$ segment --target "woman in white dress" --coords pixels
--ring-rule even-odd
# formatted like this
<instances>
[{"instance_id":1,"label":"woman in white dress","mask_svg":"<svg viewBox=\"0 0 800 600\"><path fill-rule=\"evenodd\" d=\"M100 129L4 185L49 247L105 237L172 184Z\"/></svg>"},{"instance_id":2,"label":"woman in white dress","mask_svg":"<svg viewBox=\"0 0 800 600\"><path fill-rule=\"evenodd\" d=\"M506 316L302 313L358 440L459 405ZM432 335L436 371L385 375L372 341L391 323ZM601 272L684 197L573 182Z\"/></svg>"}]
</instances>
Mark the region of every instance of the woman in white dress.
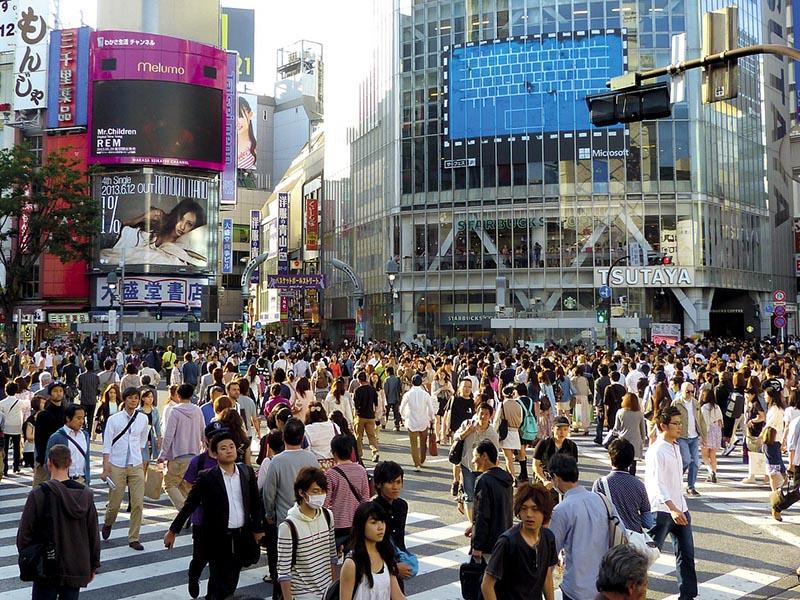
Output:
<instances>
[{"instance_id":1,"label":"woman in white dress","mask_svg":"<svg viewBox=\"0 0 800 600\"><path fill-rule=\"evenodd\" d=\"M353 519L350 544L351 550L343 562L340 578L340 600L404 600L405 596L401 590L398 582L394 548L387 533L387 515L383 509L376 501L363 502L356 510Z\"/></svg>"}]
</instances>

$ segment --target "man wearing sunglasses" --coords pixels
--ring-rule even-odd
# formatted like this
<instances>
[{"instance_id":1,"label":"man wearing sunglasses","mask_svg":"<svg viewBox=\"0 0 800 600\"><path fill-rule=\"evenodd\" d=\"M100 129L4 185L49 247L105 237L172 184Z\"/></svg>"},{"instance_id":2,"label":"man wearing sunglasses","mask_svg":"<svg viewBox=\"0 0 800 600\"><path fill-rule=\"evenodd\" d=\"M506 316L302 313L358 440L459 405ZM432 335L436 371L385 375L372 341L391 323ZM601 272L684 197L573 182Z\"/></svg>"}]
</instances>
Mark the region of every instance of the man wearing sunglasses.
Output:
<instances>
[{"instance_id":1,"label":"man wearing sunglasses","mask_svg":"<svg viewBox=\"0 0 800 600\"><path fill-rule=\"evenodd\" d=\"M687 478L687 496L696 497L700 495L695 486L700 464L699 448L701 440L707 436L707 426L695 393L695 385L688 381L682 384L680 393L671 404L679 410L682 423L682 427L678 441L684 472L688 471Z\"/></svg>"}]
</instances>

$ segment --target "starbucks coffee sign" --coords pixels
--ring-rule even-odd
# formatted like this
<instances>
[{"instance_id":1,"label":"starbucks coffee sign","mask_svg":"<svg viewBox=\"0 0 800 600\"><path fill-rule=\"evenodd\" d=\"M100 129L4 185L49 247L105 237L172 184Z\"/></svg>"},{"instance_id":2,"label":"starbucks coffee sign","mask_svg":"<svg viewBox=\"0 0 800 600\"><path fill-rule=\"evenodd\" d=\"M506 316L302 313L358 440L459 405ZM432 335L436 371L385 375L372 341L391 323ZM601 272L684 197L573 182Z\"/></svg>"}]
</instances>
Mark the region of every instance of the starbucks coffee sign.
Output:
<instances>
[{"instance_id":1,"label":"starbucks coffee sign","mask_svg":"<svg viewBox=\"0 0 800 600\"><path fill-rule=\"evenodd\" d=\"M624 286L633 287L693 287L695 283L695 275L693 267L665 266L631 267L624 266L614 267L609 277L609 268L595 269L595 287L607 285L614 287Z\"/></svg>"}]
</instances>

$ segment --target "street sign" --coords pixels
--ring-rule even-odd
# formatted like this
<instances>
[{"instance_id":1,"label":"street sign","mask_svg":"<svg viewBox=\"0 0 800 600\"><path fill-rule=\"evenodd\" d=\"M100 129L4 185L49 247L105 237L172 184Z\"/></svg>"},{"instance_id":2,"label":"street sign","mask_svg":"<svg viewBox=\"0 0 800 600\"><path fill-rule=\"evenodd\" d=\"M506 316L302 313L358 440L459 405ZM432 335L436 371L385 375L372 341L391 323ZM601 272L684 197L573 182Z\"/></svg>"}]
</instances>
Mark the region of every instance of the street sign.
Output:
<instances>
[{"instance_id":1,"label":"street sign","mask_svg":"<svg viewBox=\"0 0 800 600\"><path fill-rule=\"evenodd\" d=\"M257 333L255 336L256 341L260 342L263 341L264 337L264 335L260 333Z\"/></svg>"},{"instance_id":2,"label":"street sign","mask_svg":"<svg viewBox=\"0 0 800 600\"><path fill-rule=\"evenodd\" d=\"M612 289L609 285L605 285L600 287L598 291L599 295L602 299L607 299L611 298L612 294Z\"/></svg>"},{"instance_id":3,"label":"street sign","mask_svg":"<svg viewBox=\"0 0 800 600\"><path fill-rule=\"evenodd\" d=\"M774 312L775 306L770 303L766 303L764 309L766 314L773 314Z\"/></svg>"},{"instance_id":4,"label":"street sign","mask_svg":"<svg viewBox=\"0 0 800 600\"><path fill-rule=\"evenodd\" d=\"M776 305L774 309L774 313L776 317L784 317L786 314L786 309L785 305Z\"/></svg>"},{"instance_id":5,"label":"street sign","mask_svg":"<svg viewBox=\"0 0 800 600\"><path fill-rule=\"evenodd\" d=\"M775 304L784 304L786 301L786 292L780 289L773 291L772 296L773 300Z\"/></svg>"},{"instance_id":6,"label":"street sign","mask_svg":"<svg viewBox=\"0 0 800 600\"><path fill-rule=\"evenodd\" d=\"M256 321L255 325L255 329L258 330L262 329L262 324L260 321Z\"/></svg>"},{"instance_id":7,"label":"street sign","mask_svg":"<svg viewBox=\"0 0 800 600\"><path fill-rule=\"evenodd\" d=\"M671 36L671 64L677 64L685 61L687 52L687 33L680 33ZM683 102L685 98L685 73L680 73L672 76L670 87L670 97L672 103Z\"/></svg>"},{"instance_id":8,"label":"street sign","mask_svg":"<svg viewBox=\"0 0 800 600\"><path fill-rule=\"evenodd\" d=\"M782 328L786 327L787 321L785 317L780 316L776 316L773 321L774 326L779 329L784 329Z\"/></svg>"}]
</instances>

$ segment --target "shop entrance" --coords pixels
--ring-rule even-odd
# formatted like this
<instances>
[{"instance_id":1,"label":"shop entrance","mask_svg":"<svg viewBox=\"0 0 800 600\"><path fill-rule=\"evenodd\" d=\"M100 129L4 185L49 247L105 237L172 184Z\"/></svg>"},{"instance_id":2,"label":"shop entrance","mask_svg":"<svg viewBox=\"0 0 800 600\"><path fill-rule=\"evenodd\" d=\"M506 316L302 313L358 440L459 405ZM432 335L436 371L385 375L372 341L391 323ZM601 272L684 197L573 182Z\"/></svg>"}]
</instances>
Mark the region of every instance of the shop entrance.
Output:
<instances>
[{"instance_id":1,"label":"shop entrance","mask_svg":"<svg viewBox=\"0 0 800 600\"><path fill-rule=\"evenodd\" d=\"M710 312L710 335L720 337L731 337L743 339L748 336L746 329L748 325L753 325L756 332L758 328L754 302L747 292L735 290L716 289Z\"/></svg>"}]
</instances>

